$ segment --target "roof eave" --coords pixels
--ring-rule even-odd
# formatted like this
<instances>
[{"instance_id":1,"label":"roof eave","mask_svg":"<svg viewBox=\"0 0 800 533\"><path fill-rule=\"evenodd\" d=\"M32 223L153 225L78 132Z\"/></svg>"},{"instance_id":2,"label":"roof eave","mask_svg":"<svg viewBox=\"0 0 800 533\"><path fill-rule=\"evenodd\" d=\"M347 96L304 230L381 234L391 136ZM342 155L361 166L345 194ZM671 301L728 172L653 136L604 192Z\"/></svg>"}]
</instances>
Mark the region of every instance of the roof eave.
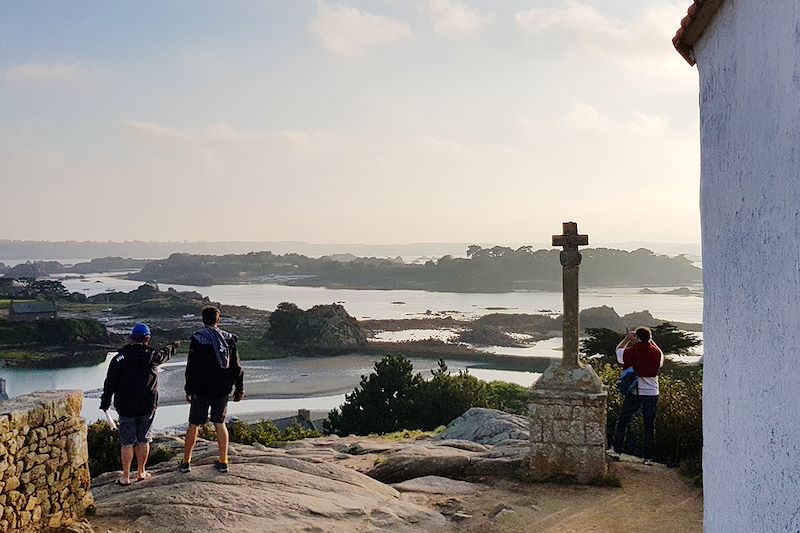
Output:
<instances>
[{"instance_id":1,"label":"roof eave","mask_svg":"<svg viewBox=\"0 0 800 533\"><path fill-rule=\"evenodd\" d=\"M673 44L676 49L686 60L692 66L696 64L693 49L694 44L699 40L705 30L712 21L714 16L725 0L694 0L693 4L689 7L686 17L681 21L681 25L673 39Z\"/></svg>"}]
</instances>

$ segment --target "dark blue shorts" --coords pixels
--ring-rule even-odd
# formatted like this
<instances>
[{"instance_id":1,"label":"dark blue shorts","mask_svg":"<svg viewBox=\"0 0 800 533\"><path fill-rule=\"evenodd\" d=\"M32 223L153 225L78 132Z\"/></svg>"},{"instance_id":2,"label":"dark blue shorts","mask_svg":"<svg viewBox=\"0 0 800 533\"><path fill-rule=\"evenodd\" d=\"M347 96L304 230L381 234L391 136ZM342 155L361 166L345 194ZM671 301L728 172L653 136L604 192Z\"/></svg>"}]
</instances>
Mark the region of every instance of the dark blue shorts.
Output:
<instances>
[{"instance_id":1,"label":"dark blue shorts","mask_svg":"<svg viewBox=\"0 0 800 533\"><path fill-rule=\"evenodd\" d=\"M119 433L120 446L128 446L140 444L146 444L152 442L152 433L151 429L155 413L149 415L137 417L126 417L120 416Z\"/></svg>"},{"instance_id":2,"label":"dark blue shorts","mask_svg":"<svg viewBox=\"0 0 800 533\"><path fill-rule=\"evenodd\" d=\"M214 398L193 395L191 400L189 418L189 424L196 425L203 425L209 421L209 410L210 412L210 422L217 424L225 423L227 412L228 395Z\"/></svg>"}]
</instances>

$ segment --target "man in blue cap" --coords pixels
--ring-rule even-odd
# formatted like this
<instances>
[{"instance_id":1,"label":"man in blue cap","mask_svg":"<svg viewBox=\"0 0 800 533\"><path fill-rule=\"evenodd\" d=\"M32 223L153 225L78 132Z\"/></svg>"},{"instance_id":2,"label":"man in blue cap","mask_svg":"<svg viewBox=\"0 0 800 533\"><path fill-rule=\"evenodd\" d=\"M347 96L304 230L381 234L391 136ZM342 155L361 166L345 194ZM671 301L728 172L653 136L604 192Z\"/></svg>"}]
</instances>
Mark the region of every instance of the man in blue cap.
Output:
<instances>
[{"instance_id":1,"label":"man in blue cap","mask_svg":"<svg viewBox=\"0 0 800 533\"><path fill-rule=\"evenodd\" d=\"M146 479L149 475L144 468L149 454L149 445L152 440L151 429L158 403L158 366L167 361L176 353L179 343L175 342L157 350L150 347L150 327L141 323L134 326L131 333L131 342L125 345L111 361L109 365L101 399L100 410L107 411L111 405L112 395L114 406L120 417L119 436L121 449L122 476L117 482L121 485L127 486L131 484L130 473L134 452L137 460L137 482Z\"/></svg>"}]
</instances>

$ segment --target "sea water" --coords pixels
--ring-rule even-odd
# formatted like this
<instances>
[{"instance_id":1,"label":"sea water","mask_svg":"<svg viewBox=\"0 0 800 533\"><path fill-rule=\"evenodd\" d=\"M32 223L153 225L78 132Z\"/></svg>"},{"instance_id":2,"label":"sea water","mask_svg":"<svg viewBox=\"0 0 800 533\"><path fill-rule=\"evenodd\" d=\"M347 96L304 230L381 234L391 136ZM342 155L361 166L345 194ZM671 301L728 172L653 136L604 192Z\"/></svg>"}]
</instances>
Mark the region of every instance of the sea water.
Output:
<instances>
[{"instance_id":1,"label":"sea water","mask_svg":"<svg viewBox=\"0 0 800 533\"><path fill-rule=\"evenodd\" d=\"M206 287L160 284L162 291L171 287L180 291L195 291L221 303L271 310L284 301L292 302L304 309L318 304L339 303L358 319L417 318L442 313L455 318L473 318L490 313L535 313L560 314L562 306L561 292L523 291L507 293L454 293L411 290L363 290L289 286L274 284L215 285ZM254 399L230 404L230 414L256 412L289 413L301 408L326 411L341 404L345 393L357 385L361 374L369 373L378 356L346 356L328 359L327 366L302 371L302 365L309 363L298 358L245 362L246 383L254 384L266 380L264 399ZM638 288L582 288L580 298L581 309L605 305L612 307L621 315L636 311L648 310L657 318L674 321L700 323L702 319L702 297L661 294L640 294ZM90 392L84 403L84 415L90 422L101 417L97 389L101 389L111 353L106 361L93 367L38 370L34 369L0 368L0 376L7 379L9 396L14 396L44 389L79 389ZM182 388L182 361L168 363L161 380L162 395L167 399L158 410L156 427L161 428L184 422L188 412L186 404L175 400ZM130 291L140 286L141 282L124 279L123 275L100 273L62 281L69 291L91 295L113 290ZM451 371L466 370L484 381L497 379L530 386L539 373L493 368L489 365L447 360ZM561 338L553 338L525 348L491 347L485 349L494 353L539 358L544 362L561 357ZM382 334L387 341L425 338L425 330ZM412 358L416 371L428 372L437 363L431 358ZM314 377L331 385L314 388L301 381ZM658 292L665 292L675 287L649 287ZM429 337L439 337L444 334L431 332ZM297 393L290 393L294 382Z\"/></svg>"}]
</instances>

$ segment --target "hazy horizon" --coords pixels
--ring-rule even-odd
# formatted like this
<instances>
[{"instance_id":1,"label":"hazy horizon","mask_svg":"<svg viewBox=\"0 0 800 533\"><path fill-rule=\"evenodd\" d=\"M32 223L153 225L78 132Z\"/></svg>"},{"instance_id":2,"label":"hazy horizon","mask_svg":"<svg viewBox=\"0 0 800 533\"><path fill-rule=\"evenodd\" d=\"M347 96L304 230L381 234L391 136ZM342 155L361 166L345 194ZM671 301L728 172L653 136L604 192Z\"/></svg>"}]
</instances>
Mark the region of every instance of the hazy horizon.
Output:
<instances>
[{"instance_id":1,"label":"hazy horizon","mask_svg":"<svg viewBox=\"0 0 800 533\"><path fill-rule=\"evenodd\" d=\"M417 0L329 0L197 2L99 2L87 0L65 3L9 0L0 4L0 173L7 196L0 239L59 241L219 241L349 243L503 243L546 242L566 220L575 220L591 242L699 242L699 153L697 75L673 49L670 40L686 11L689 0Z\"/></svg>"},{"instance_id":2,"label":"hazy horizon","mask_svg":"<svg viewBox=\"0 0 800 533\"><path fill-rule=\"evenodd\" d=\"M442 242L396 243L314 243L294 241L270 242L244 241L208 241L183 242L105 241L16 241L0 240L0 262L17 262L44 260L84 260L97 257L114 256L149 259L162 258L177 252L215 255L270 251L276 254L296 253L312 257L339 254L351 254L364 257L402 257L407 260L422 257L440 257L444 255L464 257L468 246L475 244L484 247L503 246L516 249L522 246L531 246L535 249L551 248L550 243L545 242L521 243ZM590 241L590 248L615 248L630 251L639 248L647 248L656 253L670 255L686 254L699 257L701 252L700 243L664 243L632 241L619 243L594 243Z\"/></svg>"}]
</instances>

